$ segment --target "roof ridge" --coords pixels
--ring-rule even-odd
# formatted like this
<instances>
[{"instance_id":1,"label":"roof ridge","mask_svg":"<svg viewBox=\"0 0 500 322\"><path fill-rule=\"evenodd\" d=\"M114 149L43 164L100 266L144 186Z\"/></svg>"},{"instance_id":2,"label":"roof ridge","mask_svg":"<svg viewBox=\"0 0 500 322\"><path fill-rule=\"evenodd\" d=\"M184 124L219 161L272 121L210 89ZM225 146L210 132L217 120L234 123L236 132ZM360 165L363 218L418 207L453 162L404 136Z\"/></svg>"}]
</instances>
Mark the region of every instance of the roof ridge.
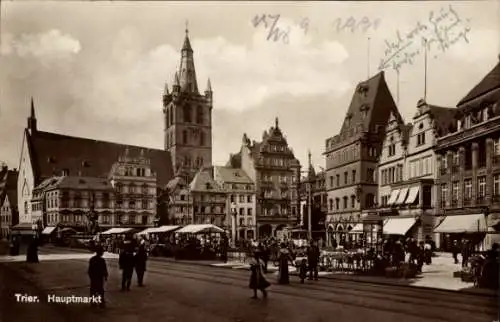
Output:
<instances>
[{"instance_id":1,"label":"roof ridge","mask_svg":"<svg viewBox=\"0 0 500 322\"><path fill-rule=\"evenodd\" d=\"M99 139L95 139L82 137L63 134L59 133L43 131L37 131L35 135L34 134L35 137L41 134L44 135L49 135L65 137L72 139L76 139L90 141L102 142L103 143L121 145L135 148L152 150L154 151L169 152L167 151L162 149L146 147L142 146L134 145L126 143L122 143L103 140Z\"/></svg>"}]
</instances>

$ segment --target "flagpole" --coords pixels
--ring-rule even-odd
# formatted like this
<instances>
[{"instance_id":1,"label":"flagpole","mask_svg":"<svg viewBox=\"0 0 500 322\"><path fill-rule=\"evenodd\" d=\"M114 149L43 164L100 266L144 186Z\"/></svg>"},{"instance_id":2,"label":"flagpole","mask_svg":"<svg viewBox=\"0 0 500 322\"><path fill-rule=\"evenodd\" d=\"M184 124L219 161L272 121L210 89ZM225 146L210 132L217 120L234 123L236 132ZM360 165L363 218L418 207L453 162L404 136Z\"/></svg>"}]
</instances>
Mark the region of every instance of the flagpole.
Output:
<instances>
[{"instance_id":1,"label":"flagpole","mask_svg":"<svg viewBox=\"0 0 500 322\"><path fill-rule=\"evenodd\" d=\"M427 39L424 39L424 101L426 101L427 95Z\"/></svg>"},{"instance_id":2,"label":"flagpole","mask_svg":"<svg viewBox=\"0 0 500 322\"><path fill-rule=\"evenodd\" d=\"M367 78L370 78L370 37L368 37L367 50Z\"/></svg>"},{"instance_id":3,"label":"flagpole","mask_svg":"<svg viewBox=\"0 0 500 322\"><path fill-rule=\"evenodd\" d=\"M397 76L397 103L399 106L400 98L400 70L398 69L396 70Z\"/></svg>"}]
</instances>

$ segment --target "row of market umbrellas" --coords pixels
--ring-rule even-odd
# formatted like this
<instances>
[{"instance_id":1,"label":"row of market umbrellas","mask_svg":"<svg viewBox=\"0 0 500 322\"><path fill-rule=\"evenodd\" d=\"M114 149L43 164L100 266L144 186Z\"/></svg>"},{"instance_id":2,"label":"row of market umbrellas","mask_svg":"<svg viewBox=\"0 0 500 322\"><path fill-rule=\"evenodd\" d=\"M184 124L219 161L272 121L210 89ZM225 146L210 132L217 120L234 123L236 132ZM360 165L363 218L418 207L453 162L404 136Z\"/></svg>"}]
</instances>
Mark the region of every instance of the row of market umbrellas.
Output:
<instances>
[{"instance_id":1,"label":"row of market umbrellas","mask_svg":"<svg viewBox=\"0 0 500 322\"><path fill-rule=\"evenodd\" d=\"M225 231L219 227L212 224L192 224L184 227L178 226L166 225L158 227L154 227L148 228L138 233L138 235L145 235L159 233L175 232L178 233L189 233L193 234L206 233L222 233ZM101 235L124 234L129 232L134 228L112 228L108 230L101 233Z\"/></svg>"}]
</instances>

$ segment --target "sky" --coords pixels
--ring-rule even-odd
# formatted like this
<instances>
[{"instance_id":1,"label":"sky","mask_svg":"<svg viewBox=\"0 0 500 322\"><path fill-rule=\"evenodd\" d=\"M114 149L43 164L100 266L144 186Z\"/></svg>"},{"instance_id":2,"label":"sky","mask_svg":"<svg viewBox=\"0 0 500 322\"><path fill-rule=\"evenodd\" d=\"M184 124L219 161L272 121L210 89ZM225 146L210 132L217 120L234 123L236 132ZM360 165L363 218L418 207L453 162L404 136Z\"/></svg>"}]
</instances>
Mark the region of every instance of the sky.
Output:
<instances>
[{"instance_id":1,"label":"sky","mask_svg":"<svg viewBox=\"0 0 500 322\"><path fill-rule=\"evenodd\" d=\"M325 166L323 154L326 138L338 134L357 83L384 70L389 87L405 121L411 122L419 99L426 93L427 102L435 105L453 107L497 64L500 52L500 1L420 2L235 2L98 2L2 1L1 5L0 54L0 159L13 168L18 167L23 132L29 112L30 98L34 98L38 128L44 131L162 149L164 124L162 110L162 93L166 82L171 87L179 61L187 21L194 56L199 89L203 92L209 77L214 91L213 125L213 164L225 165L230 153L239 152L243 132L253 140L261 140L263 131L274 125L275 116L279 118L279 124L295 154L306 171L307 151L311 150L313 162L316 168ZM427 82L425 78L425 52L427 52Z\"/></svg>"}]
</instances>

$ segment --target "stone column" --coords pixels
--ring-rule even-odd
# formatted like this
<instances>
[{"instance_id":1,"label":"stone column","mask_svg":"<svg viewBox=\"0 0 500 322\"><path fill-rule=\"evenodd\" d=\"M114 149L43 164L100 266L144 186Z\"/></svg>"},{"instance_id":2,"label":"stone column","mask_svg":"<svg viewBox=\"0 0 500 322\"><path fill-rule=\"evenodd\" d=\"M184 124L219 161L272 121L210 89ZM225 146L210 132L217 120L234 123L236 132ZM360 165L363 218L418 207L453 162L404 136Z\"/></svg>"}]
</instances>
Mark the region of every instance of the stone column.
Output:
<instances>
[{"instance_id":1,"label":"stone column","mask_svg":"<svg viewBox=\"0 0 500 322\"><path fill-rule=\"evenodd\" d=\"M472 143L472 204L475 205L477 201L477 177L478 157L478 153L479 145L477 142L473 142L475 143Z\"/></svg>"},{"instance_id":2,"label":"stone column","mask_svg":"<svg viewBox=\"0 0 500 322\"><path fill-rule=\"evenodd\" d=\"M485 196L487 204L490 205L492 201L493 193L493 176L492 169L494 153L494 143L492 138L487 138L486 141L486 147L485 145L486 153L486 196Z\"/></svg>"},{"instance_id":3,"label":"stone column","mask_svg":"<svg viewBox=\"0 0 500 322\"><path fill-rule=\"evenodd\" d=\"M464 184L465 164L466 150L464 146L460 146L459 151L459 185L458 202L458 206L459 208L463 208L464 204Z\"/></svg>"}]
</instances>

